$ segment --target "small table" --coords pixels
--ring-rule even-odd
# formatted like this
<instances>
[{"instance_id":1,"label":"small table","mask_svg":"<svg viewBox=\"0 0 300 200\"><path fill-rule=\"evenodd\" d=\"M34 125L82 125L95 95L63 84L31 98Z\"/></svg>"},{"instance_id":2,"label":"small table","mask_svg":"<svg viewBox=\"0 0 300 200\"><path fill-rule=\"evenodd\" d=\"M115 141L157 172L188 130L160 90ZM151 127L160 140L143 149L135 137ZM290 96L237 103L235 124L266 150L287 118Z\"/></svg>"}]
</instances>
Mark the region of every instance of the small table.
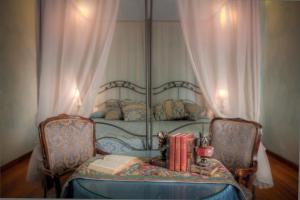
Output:
<instances>
[{"instance_id":1,"label":"small table","mask_svg":"<svg viewBox=\"0 0 300 200\"><path fill-rule=\"evenodd\" d=\"M88 164L96 159L94 158L81 165L65 184L63 188L62 197L67 198L92 198L133 199L201 199L205 198L212 199L245 199L244 195L240 188L228 170L217 160L211 159L212 163L219 166L220 170L214 177L203 177L199 175L181 172L176 172L163 168L151 165L146 162L134 165L123 171L115 175L107 175L87 169ZM144 152L145 156L151 154L151 152Z\"/></svg>"}]
</instances>

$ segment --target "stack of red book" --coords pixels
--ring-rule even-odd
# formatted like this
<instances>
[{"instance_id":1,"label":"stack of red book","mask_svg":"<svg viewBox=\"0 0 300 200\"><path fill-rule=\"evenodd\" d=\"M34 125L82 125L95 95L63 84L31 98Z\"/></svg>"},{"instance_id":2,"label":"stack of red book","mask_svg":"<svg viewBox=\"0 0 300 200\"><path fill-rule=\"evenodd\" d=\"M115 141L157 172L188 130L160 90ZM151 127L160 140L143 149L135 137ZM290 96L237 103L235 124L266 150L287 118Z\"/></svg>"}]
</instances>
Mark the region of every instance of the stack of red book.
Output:
<instances>
[{"instance_id":1,"label":"stack of red book","mask_svg":"<svg viewBox=\"0 0 300 200\"><path fill-rule=\"evenodd\" d=\"M175 171L181 171L185 172L190 171L190 168L192 164L194 164L195 160L194 156L195 140L194 135L191 133L176 133L178 134L169 135L168 140L169 145L168 156L168 169Z\"/></svg>"}]
</instances>

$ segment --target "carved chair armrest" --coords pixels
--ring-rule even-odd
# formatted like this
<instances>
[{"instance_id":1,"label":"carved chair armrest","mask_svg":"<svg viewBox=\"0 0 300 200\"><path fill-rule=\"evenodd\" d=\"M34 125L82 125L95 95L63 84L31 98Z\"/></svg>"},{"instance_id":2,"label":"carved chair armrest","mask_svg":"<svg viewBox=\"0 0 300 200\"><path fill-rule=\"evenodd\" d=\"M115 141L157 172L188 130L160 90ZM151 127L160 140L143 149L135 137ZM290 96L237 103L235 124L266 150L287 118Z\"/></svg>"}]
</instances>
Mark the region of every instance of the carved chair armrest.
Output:
<instances>
[{"instance_id":1,"label":"carved chair armrest","mask_svg":"<svg viewBox=\"0 0 300 200\"><path fill-rule=\"evenodd\" d=\"M257 161L253 161L252 163L252 167L248 168L240 168L236 169L235 174L234 174L239 184L243 185L247 187L249 186L249 182L251 181L251 176L255 174L257 170Z\"/></svg>"}]
</instances>

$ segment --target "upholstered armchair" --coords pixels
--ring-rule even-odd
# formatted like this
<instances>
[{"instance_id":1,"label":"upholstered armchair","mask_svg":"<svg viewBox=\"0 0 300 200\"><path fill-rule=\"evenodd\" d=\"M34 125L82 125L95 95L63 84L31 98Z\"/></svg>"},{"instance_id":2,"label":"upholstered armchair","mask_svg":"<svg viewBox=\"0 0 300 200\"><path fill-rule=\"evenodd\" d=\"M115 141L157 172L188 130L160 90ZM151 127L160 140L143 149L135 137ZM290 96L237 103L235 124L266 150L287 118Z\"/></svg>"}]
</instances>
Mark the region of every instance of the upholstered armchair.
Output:
<instances>
[{"instance_id":1,"label":"upholstered armchair","mask_svg":"<svg viewBox=\"0 0 300 200\"><path fill-rule=\"evenodd\" d=\"M49 186L54 184L56 191L56 196L59 197L61 190L60 177L65 174L74 170L82 163L96 154L95 141L95 123L89 119L77 116L73 116L62 114L55 117L50 118L40 123L39 128L39 136L42 149L44 169L43 169L46 179L44 186L44 196L46 197Z\"/></svg>"},{"instance_id":2,"label":"upholstered armchair","mask_svg":"<svg viewBox=\"0 0 300 200\"><path fill-rule=\"evenodd\" d=\"M214 146L214 153L213 157L221 161L232 173L235 177L239 184L251 190L253 195L255 195L255 188L253 185L253 176L257 170L257 154L261 136L260 129L261 131L262 126L256 122L243 120L238 118L234 119L214 118L210 125L210 129L211 145Z\"/></svg>"}]
</instances>

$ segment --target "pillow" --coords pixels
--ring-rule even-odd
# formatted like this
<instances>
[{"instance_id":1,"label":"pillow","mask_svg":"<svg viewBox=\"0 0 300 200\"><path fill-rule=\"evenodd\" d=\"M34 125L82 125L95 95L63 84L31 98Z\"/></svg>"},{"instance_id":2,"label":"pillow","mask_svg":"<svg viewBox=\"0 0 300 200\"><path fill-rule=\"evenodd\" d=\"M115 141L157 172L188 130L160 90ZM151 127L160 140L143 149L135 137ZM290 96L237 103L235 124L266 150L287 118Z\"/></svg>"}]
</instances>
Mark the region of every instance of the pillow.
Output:
<instances>
[{"instance_id":1,"label":"pillow","mask_svg":"<svg viewBox=\"0 0 300 200\"><path fill-rule=\"evenodd\" d=\"M124 118L124 121L141 121L146 119L146 107L145 103L133 103L135 102L129 103L129 102L125 104L127 105L122 106L122 110Z\"/></svg>"},{"instance_id":2,"label":"pillow","mask_svg":"<svg viewBox=\"0 0 300 200\"><path fill-rule=\"evenodd\" d=\"M199 105L195 103L189 102L184 102L184 105L185 111L187 115L187 119L190 120L197 120L202 117L203 108Z\"/></svg>"},{"instance_id":3,"label":"pillow","mask_svg":"<svg viewBox=\"0 0 300 200\"><path fill-rule=\"evenodd\" d=\"M106 120L120 120L122 118L122 114L120 106L120 102L119 100L115 100L111 99L113 100L107 100L105 103L106 112L105 117Z\"/></svg>"},{"instance_id":4,"label":"pillow","mask_svg":"<svg viewBox=\"0 0 300 200\"><path fill-rule=\"evenodd\" d=\"M165 112L163 108L163 103L158 103L160 104L155 105L153 111L155 121L156 120L160 121L167 120L167 118Z\"/></svg>"},{"instance_id":5,"label":"pillow","mask_svg":"<svg viewBox=\"0 0 300 200\"><path fill-rule=\"evenodd\" d=\"M112 99L105 101L105 106L106 108L113 107L120 107L120 100L115 99Z\"/></svg>"},{"instance_id":6,"label":"pillow","mask_svg":"<svg viewBox=\"0 0 300 200\"><path fill-rule=\"evenodd\" d=\"M128 99L122 99L124 100L120 100L120 104L121 108L129 104L136 103L134 100Z\"/></svg>"},{"instance_id":7,"label":"pillow","mask_svg":"<svg viewBox=\"0 0 300 200\"><path fill-rule=\"evenodd\" d=\"M154 109L154 115L156 120L177 120L186 118L187 115L186 114L183 102L180 100L176 100L168 99L170 100L166 100L161 104L156 105Z\"/></svg>"},{"instance_id":8,"label":"pillow","mask_svg":"<svg viewBox=\"0 0 300 200\"><path fill-rule=\"evenodd\" d=\"M107 111L105 115L105 119L108 120L118 120L122 119L122 115L121 110L120 108L110 108L112 109L107 109Z\"/></svg>"},{"instance_id":9,"label":"pillow","mask_svg":"<svg viewBox=\"0 0 300 200\"><path fill-rule=\"evenodd\" d=\"M91 113L90 118L104 118L105 116L105 111L98 111Z\"/></svg>"}]
</instances>

